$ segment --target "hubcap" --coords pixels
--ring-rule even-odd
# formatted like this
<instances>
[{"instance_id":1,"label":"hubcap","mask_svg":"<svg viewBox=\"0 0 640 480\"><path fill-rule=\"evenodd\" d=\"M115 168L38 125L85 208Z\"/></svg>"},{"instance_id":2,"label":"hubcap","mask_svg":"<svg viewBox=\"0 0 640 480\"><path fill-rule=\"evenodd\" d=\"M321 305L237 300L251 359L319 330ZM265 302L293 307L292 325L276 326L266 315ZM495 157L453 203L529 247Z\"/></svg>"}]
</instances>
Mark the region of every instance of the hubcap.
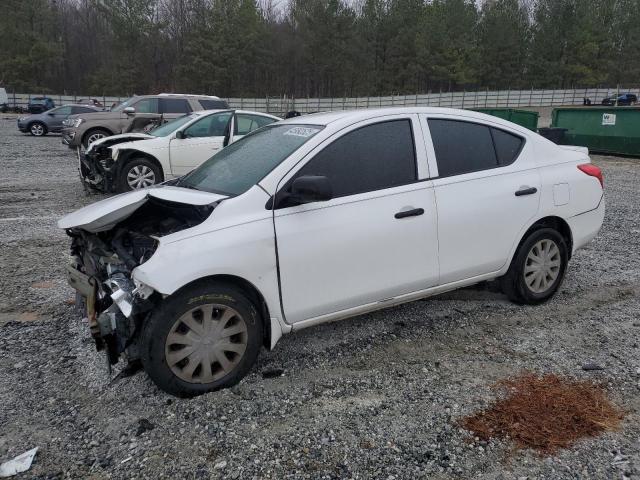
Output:
<instances>
[{"instance_id":1,"label":"hubcap","mask_svg":"<svg viewBox=\"0 0 640 480\"><path fill-rule=\"evenodd\" d=\"M132 190L137 189L148 187L155 184L155 175L152 169L145 165L136 165L130 169L127 175L127 181L129 186Z\"/></svg>"},{"instance_id":2,"label":"hubcap","mask_svg":"<svg viewBox=\"0 0 640 480\"><path fill-rule=\"evenodd\" d=\"M175 375L185 382L203 384L213 382L220 379L234 370L243 357L247 346L248 336L246 323L240 314L235 310L227 306L218 304L207 304L193 308L181 316L173 325L167 337L165 344L165 356L168 366Z\"/></svg>"},{"instance_id":3,"label":"hubcap","mask_svg":"<svg viewBox=\"0 0 640 480\"><path fill-rule=\"evenodd\" d=\"M40 136L43 135L44 131L44 129L42 125L38 124L35 124L31 126L31 133L36 136Z\"/></svg>"},{"instance_id":4,"label":"hubcap","mask_svg":"<svg viewBox=\"0 0 640 480\"><path fill-rule=\"evenodd\" d=\"M530 290L535 293L544 293L552 286L560 274L561 260L560 250L554 241L548 239L544 239L537 242L531 249L525 261L524 276L525 283Z\"/></svg>"}]
</instances>

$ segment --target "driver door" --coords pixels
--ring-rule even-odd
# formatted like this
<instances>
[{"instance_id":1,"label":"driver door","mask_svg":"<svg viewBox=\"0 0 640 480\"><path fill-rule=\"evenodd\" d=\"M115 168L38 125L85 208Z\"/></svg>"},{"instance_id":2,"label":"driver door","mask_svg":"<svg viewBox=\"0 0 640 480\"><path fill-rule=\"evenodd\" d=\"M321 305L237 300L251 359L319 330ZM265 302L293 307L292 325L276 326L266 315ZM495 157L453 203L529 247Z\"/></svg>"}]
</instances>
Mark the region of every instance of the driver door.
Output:
<instances>
[{"instance_id":1,"label":"driver door","mask_svg":"<svg viewBox=\"0 0 640 480\"><path fill-rule=\"evenodd\" d=\"M291 324L371 305L383 304L398 296L426 289L437 284L439 276L436 204L432 182L418 177L418 161L425 162L424 148L414 142L415 137L422 143L422 134L415 116L395 115L384 120L369 121L355 126L321 150L280 187L279 192L287 192L292 182L298 177L320 175L328 178L333 190L333 199L291 206L275 206L274 220L277 243L282 302L287 323Z\"/></svg>"},{"instance_id":2,"label":"driver door","mask_svg":"<svg viewBox=\"0 0 640 480\"><path fill-rule=\"evenodd\" d=\"M60 131L62 128L62 123L71 113L71 106L63 106L49 112L48 115L50 116L49 129L51 131Z\"/></svg>"},{"instance_id":3,"label":"driver door","mask_svg":"<svg viewBox=\"0 0 640 480\"><path fill-rule=\"evenodd\" d=\"M178 176L186 174L208 159L223 148L225 137L231 127L230 123L234 112L226 111L205 116L189 126L182 131L185 138L172 138L170 142L170 162L172 174Z\"/></svg>"}]
</instances>

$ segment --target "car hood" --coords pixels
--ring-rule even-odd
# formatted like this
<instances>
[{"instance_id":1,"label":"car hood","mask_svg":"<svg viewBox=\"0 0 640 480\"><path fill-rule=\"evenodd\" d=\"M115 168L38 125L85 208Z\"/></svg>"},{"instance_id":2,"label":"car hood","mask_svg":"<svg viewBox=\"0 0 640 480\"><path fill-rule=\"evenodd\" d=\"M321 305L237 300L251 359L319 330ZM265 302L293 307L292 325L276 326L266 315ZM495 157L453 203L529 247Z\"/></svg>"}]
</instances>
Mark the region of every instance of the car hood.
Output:
<instances>
[{"instance_id":1,"label":"car hood","mask_svg":"<svg viewBox=\"0 0 640 480\"><path fill-rule=\"evenodd\" d=\"M105 147L109 147L113 145L129 142L147 139L153 139L158 137L144 133L129 132L131 133L118 134L102 138L91 143L87 149L87 153L88 153L95 148L103 146Z\"/></svg>"},{"instance_id":2,"label":"car hood","mask_svg":"<svg viewBox=\"0 0 640 480\"><path fill-rule=\"evenodd\" d=\"M224 200L227 196L201 191L171 186L160 185L146 189L134 191L118 195L95 203L82 208L63 217L58 222L58 227L62 229L79 228L93 233L110 230L118 223L130 216L151 197L169 202L198 206L211 205Z\"/></svg>"}]
</instances>

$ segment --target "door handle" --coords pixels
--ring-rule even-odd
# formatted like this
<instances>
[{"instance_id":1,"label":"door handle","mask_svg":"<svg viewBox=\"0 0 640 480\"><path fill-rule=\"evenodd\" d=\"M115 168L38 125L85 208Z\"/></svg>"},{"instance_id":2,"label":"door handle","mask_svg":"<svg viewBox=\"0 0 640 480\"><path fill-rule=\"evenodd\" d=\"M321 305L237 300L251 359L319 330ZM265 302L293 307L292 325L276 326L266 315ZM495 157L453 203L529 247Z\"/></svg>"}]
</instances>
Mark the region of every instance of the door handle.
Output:
<instances>
[{"instance_id":1,"label":"door handle","mask_svg":"<svg viewBox=\"0 0 640 480\"><path fill-rule=\"evenodd\" d=\"M533 187L525 187L515 192L515 196L522 196L529 195L537 193L537 188Z\"/></svg>"},{"instance_id":2,"label":"door handle","mask_svg":"<svg viewBox=\"0 0 640 480\"><path fill-rule=\"evenodd\" d=\"M419 216L423 214L425 212L423 208L417 208L415 209L408 210L404 211L400 211L393 216L397 219L400 219L413 216Z\"/></svg>"}]
</instances>

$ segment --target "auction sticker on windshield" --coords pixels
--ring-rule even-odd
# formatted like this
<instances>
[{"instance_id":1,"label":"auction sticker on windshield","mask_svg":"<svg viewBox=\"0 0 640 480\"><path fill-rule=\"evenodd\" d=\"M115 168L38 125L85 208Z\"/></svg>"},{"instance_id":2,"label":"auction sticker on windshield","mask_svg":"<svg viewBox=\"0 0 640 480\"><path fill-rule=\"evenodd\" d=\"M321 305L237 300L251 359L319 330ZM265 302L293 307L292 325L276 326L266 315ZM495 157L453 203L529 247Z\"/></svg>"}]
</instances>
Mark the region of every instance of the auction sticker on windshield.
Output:
<instances>
[{"instance_id":1,"label":"auction sticker on windshield","mask_svg":"<svg viewBox=\"0 0 640 480\"><path fill-rule=\"evenodd\" d=\"M309 137L313 135L319 131L319 128L299 127L294 127L283 133L286 135L290 135L302 137Z\"/></svg>"}]
</instances>

